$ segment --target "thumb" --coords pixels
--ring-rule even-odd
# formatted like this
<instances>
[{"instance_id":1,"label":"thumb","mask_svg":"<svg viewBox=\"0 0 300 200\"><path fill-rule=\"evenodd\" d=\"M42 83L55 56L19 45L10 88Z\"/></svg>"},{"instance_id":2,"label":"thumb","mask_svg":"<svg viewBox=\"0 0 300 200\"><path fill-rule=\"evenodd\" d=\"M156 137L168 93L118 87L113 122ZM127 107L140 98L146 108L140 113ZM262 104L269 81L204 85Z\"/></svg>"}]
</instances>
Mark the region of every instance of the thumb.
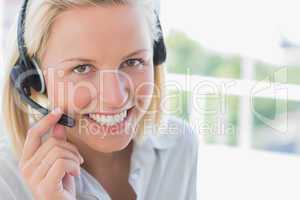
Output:
<instances>
[{"instance_id":1,"label":"thumb","mask_svg":"<svg viewBox=\"0 0 300 200\"><path fill-rule=\"evenodd\" d=\"M58 139L65 140L67 139L64 126L59 124L56 124L53 128L52 132L52 136Z\"/></svg>"}]
</instances>

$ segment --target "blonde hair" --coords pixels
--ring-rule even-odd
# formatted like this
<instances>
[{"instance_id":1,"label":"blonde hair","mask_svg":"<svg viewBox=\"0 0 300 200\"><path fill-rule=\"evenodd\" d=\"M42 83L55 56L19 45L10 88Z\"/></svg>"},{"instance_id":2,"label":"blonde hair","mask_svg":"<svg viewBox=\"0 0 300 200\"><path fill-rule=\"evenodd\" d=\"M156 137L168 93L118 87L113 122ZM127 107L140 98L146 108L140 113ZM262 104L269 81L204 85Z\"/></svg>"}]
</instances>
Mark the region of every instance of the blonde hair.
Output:
<instances>
[{"instance_id":1,"label":"blonde hair","mask_svg":"<svg viewBox=\"0 0 300 200\"><path fill-rule=\"evenodd\" d=\"M64 11L73 7L103 5L116 5L137 4L144 8L151 32L153 38L153 42L158 40L161 35L157 25L154 10L153 0L34 0L29 3L27 11L25 34L25 41L29 56L39 58L45 49L49 34L49 30L54 20L55 16ZM19 95L11 83L9 74L13 66L16 64L19 54L17 47L17 19L11 30L11 38L9 38L7 48L8 49L6 57L5 70L3 94L3 101L2 105L5 130L8 132L13 150L17 158L21 156L27 133L32 119L35 123L38 120L28 114L31 108L21 100ZM137 133L134 139L138 142L142 141L145 130L145 124L150 121L157 128L160 123L162 118L161 105L161 100L164 92L163 87L165 69L160 65L158 66L154 66L155 74L155 88L149 109L148 110L139 124ZM32 98L37 100L42 99L40 94L32 90Z\"/></svg>"}]
</instances>

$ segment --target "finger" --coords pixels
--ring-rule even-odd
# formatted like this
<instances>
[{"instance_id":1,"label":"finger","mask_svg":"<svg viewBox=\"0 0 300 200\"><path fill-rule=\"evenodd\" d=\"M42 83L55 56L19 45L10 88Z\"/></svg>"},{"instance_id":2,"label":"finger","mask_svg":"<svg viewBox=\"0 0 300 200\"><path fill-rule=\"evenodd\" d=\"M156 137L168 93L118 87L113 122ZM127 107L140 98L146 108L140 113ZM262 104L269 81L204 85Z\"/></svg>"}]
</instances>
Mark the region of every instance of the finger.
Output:
<instances>
[{"instance_id":1,"label":"finger","mask_svg":"<svg viewBox=\"0 0 300 200\"><path fill-rule=\"evenodd\" d=\"M47 155L40 163L40 164L37 168L32 177L32 181L33 185L40 183L46 176L49 170L54 164L57 159L59 159L59 158L72 160L79 164L79 165L82 164L81 160L72 152L68 150L63 149L63 148L56 147L47 154ZM73 173L75 174L76 172L74 171Z\"/></svg>"},{"instance_id":2,"label":"finger","mask_svg":"<svg viewBox=\"0 0 300 200\"><path fill-rule=\"evenodd\" d=\"M30 169L34 169L38 167L39 166L41 161L53 150L51 149L60 148L61 148L71 152L81 161L83 161L83 157L80 154L78 150L75 145L72 144L63 140L59 140L53 137L50 137L46 142L41 145L41 146L32 157L31 159L26 162L26 167L29 167Z\"/></svg>"},{"instance_id":3,"label":"finger","mask_svg":"<svg viewBox=\"0 0 300 200\"><path fill-rule=\"evenodd\" d=\"M57 186L61 186L61 182L64 176L68 173L72 174L76 176L80 175L80 168L78 163L72 160L62 159L57 159L54 164L49 170L44 180L46 185L50 186L48 187L53 187L54 192L56 190L54 189L60 188Z\"/></svg>"},{"instance_id":4,"label":"finger","mask_svg":"<svg viewBox=\"0 0 300 200\"><path fill-rule=\"evenodd\" d=\"M74 180L73 182L74 178L73 179L72 175L68 174L66 174L63 179L62 182L65 183L64 186L65 190L69 191L71 193L76 193L76 186Z\"/></svg>"},{"instance_id":5,"label":"finger","mask_svg":"<svg viewBox=\"0 0 300 200\"><path fill-rule=\"evenodd\" d=\"M26 139L24 145L23 153L22 158L22 162L23 162L31 158L33 154L34 154L41 144L42 140L42 136L53 126L58 122L62 114L62 113L61 109L57 108L52 111L52 112L48 114L39 121L33 127L28 130Z\"/></svg>"},{"instance_id":6,"label":"finger","mask_svg":"<svg viewBox=\"0 0 300 200\"><path fill-rule=\"evenodd\" d=\"M66 141L67 139L64 126L59 124L55 124L55 126L54 126L52 131L51 136L56 138L59 139L64 140Z\"/></svg>"}]
</instances>

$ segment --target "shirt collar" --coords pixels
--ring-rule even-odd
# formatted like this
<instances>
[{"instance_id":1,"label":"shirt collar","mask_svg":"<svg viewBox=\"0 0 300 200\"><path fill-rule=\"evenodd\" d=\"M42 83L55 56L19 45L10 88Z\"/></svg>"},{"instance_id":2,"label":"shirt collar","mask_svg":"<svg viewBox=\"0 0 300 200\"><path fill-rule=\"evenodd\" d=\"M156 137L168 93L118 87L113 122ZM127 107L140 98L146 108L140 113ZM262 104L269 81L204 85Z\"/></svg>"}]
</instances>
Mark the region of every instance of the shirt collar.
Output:
<instances>
[{"instance_id":1,"label":"shirt collar","mask_svg":"<svg viewBox=\"0 0 300 200\"><path fill-rule=\"evenodd\" d=\"M179 133L182 131L176 122L171 118L167 118L167 120L162 121L162 124L157 131L150 131L146 129L141 141L136 138L133 139L133 152L132 150L130 169L128 181L134 190L137 195L141 195L141 188L140 188L143 184L144 178L150 174L156 160L157 156L157 152L166 150L173 147L176 143L179 138ZM83 174L78 177L75 177L77 194L82 196L90 196L94 198L103 199L109 199L109 197L102 186L97 182L95 178L91 176L88 172L82 169Z\"/></svg>"},{"instance_id":2,"label":"shirt collar","mask_svg":"<svg viewBox=\"0 0 300 200\"><path fill-rule=\"evenodd\" d=\"M143 137L142 135L144 141L149 140L149 141L148 145L146 142L146 145L150 146L155 149L160 150L165 150L171 148L175 145L178 140L180 135L179 133L183 133L184 129L183 131L184 126L180 126L181 123L178 123L178 118L171 116L165 116L161 121L161 123L157 129L153 129L151 124L149 127L151 128L145 128L145 131ZM135 143L139 143L138 139L134 138Z\"/></svg>"}]
</instances>

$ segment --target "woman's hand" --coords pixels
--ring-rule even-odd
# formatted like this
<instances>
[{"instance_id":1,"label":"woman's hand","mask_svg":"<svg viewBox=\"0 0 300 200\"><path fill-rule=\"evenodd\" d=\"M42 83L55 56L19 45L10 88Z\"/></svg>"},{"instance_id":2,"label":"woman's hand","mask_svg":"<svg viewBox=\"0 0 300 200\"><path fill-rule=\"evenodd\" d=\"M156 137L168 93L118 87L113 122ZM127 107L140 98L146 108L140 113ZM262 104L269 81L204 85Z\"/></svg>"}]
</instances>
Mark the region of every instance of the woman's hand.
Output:
<instances>
[{"instance_id":1,"label":"woman's hand","mask_svg":"<svg viewBox=\"0 0 300 200\"><path fill-rule=\"evenodd\" d=\"M32 192L35 199L52 200L76 200L75 182L73 175L74 176L80 175L80 166L83 162L83 159L74 145L66 141L66 136L62 125L57 124L62 114L61 109L56 109L44 117L36 124L28 130L23 152L19 163L19 167L22 175ZM52 134L46 142L42 143L42 136L51 129L52 128Z\"/></svg>"}]
</instances>

